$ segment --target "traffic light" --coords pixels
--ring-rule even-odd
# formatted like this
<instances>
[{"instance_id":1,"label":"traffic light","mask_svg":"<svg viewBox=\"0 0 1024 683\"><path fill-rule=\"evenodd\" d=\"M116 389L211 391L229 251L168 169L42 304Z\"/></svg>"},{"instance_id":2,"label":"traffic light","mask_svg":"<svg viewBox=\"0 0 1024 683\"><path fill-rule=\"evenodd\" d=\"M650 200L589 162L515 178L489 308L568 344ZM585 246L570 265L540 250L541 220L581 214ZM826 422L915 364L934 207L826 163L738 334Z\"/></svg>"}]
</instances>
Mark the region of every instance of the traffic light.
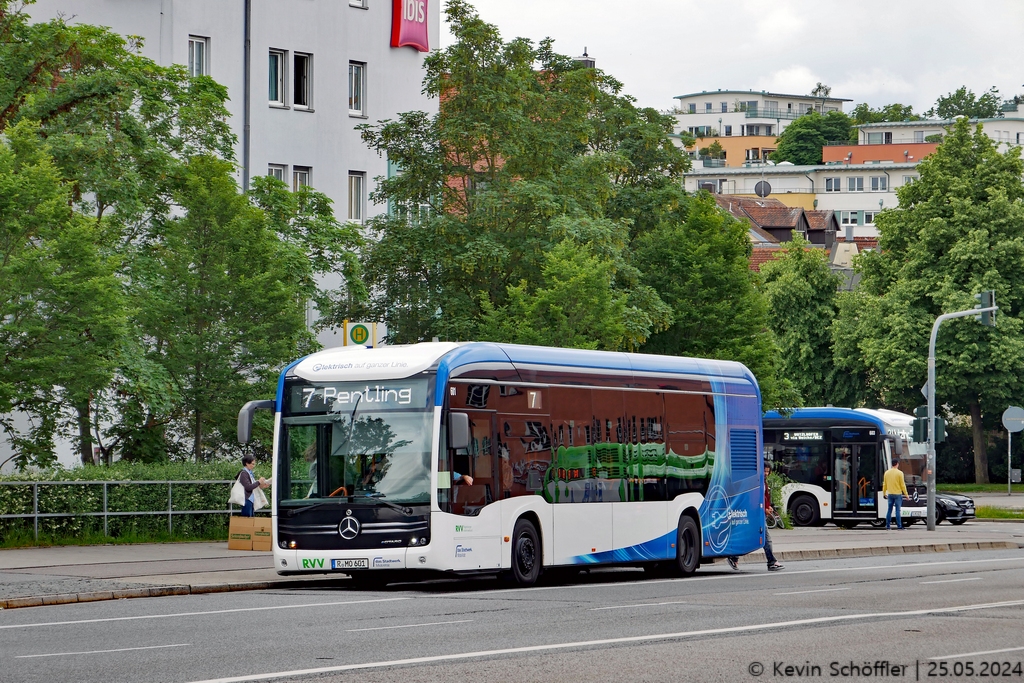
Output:
<instances>
[{"instance_id":1,"label":"traffic light","mask_svg":"<svg viewBox=\"0 0 1024 683\"><path fill-rule=\"evenodd\" d=\"M927 417L918 417L913 420L912 438L913 442L922 443L927 441Z\"/></svg>"},{"instance_id":2,"label":"traffic light","mask_svg":"<svg viewBox=\"0 0 1024 683\"><path fill-rule=\"evenodd\" d=\"M979 303L974 307L977 309L991 308L995 306L995 290L988 290L975 294L975 298ZM978 317L983 326L995 326L995 311L986 311L981 313Z\"/></svg>"},{"instance_id":3,"label":"traffic light","mask_svg":"<svg viewBox=\"0 0 1024 683\"><path fill-rule=\"evenodd\" d=\"M927 442L928 438L927 423L928 423L927 412L927 406L919 406L914 409L915 418L912 425L912 442L921 443ZM935 443L940 443L945 441L946 421L940 417L935 417Z\"/></svg>"}]
</instances>

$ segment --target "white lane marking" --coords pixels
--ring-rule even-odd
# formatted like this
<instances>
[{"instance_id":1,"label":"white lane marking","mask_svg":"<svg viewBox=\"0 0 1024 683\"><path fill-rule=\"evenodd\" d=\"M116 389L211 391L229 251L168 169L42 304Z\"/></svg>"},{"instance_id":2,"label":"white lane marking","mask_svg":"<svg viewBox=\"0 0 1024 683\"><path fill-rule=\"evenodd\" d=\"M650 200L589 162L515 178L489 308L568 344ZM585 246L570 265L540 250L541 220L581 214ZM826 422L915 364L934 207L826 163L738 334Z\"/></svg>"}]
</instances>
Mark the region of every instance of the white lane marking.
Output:
<instances>
[{"instance_id":1,"label":"white lane marking","mask_svg":"<svg viewBox=\"0 0 1024 683\"><path fill-rule=\"evenodd\" d=\"M14 658L34 658L81 655L98 654L155 649L182 647L188 646L191 644L174 644L170 645L165 645L125 648L106 650L102 650L75 652L70 652L45 654L25 655L17 656Z\"/></svg>"},{"instance_id":2,"label":"white lane marking","mask_svg":"<svg viewBox=\"0 0 1024 683\"><path fill-rule=\"evenodd\" d=\"M327 602L295 605L270 606L247 608L238 608L218 610L178 613L90 619L55 622L47 622L24 624L1 625L0 629L9 629L97 623L136 620L208 615L245 612L277 610L359 604L397 601L414 599L411 597L394 597L396 598L373 599L350 601Z\"/></svg>"},{"instance_id":3,"label":"white lane marking","mask_svg":"<svg viewBox=\"0 0 1024 683\"><path fill-rule=\"evenodd\" d=\"M474 621L470 619L471 620L461 620L441 622L435 622L415 624L380 627L353 629L346 630L346 632L351 632L374 631L396 629L409 628L425 626L445 625L450 624L468 623Z\"/></svg>"},{"instance_id":4,"label":"white lane marking","mask_svg":"<svg viewBox=\"0 0 1024 683\"><path fill-rule=\"evenodd\" d=\"M591 608L587 611L597 611L619 609L659 606L667 605L690 604L686 601L667 601L669 602L647 603L640 603L624 605L610 606L595 608Z\"/></svg>"},{"instance_id":5,"label":"white lane marking","mask_svg":"<svg viewBox=\"0 0 1024 683\"><path fill-rule=\"evenodd\" d=\"M968 560L953 560L937 562L926 562L858 567L846 567L785 571L783 576L828 573L855 572L942 566L1001 562L1024 563L1023 557ZM565 585L454 592L436 596L446 599L450 597L481 596L510 593L516 594L537 591L584 589L591 591L602 588L617 588L627 584L622 582L596 584L592 583L569 585ZM712 576L696 576L674 579L639 579L632 584L639 585L654 585L662 583L696 582L707 581L753 579L761 579L780 576L779 572L749 573L731 573Z\"/></svg>"},{"instance_id":6,"label":"white lane marking","mask_svg":"<svg viewBox=\"0 0 1024 683\"><path fill-rule=\"evenodd\" d=\"M839 591L851 590L851 587L843 587L837 588L820 589L789 592L774 593L773 595L779 596L812 593L830 592Z\"/></svg>"},{"instance_id":7,"label":"white lane marking","mask_svg":"<svg viewBox=\"0 0 1024 683\"><path fill-rule=\"evenodd\" d=\"M921 585L932 584L937 584L957 582L973 581L977 580L981 580L982 577L972 577L968 578L963 578L943 580L931 581L924 581L920 582Z\"/></svg>"},{"instance_id":8,"label":"white lane marking","mask_svg":"<svg viewBox=\"0 0 1024 683\"><path fill-rule=\"evenodd\" d=\"M902 618L926 615L1024 605L1024 600L984 603L902 612L882 612L812 618L782 622L773 622L702 630L561 643L420 657L406 659L247 675L203 680L192 683L237 683L356 670L470 659L502 655L561 650L567 649L675 639L690 637L750 632L814 624L836 623L877 618Z\"/></svg>"},{"instance_id":9,"label":"white lane marking","mask_svg":"<svg viewBox=\"0 0 1024 683\"><path fill-rule=\"evenodd\" d=\"M1016 647L1012 648L1008 648L995 650L967 653L929 658L929 661L935 661L949 659L953 659L994 654L1024 650L1024 647Z\"/></svg>"}]
</instances>

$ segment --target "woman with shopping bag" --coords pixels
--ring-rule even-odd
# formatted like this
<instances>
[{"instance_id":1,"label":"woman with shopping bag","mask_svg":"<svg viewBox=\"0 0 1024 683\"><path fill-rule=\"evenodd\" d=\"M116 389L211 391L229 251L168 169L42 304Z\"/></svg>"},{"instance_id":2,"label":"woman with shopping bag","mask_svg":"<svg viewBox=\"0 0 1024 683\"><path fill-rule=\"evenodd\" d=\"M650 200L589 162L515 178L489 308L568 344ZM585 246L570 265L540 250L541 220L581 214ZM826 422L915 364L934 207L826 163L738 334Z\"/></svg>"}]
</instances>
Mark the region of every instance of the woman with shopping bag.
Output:
<instances>
[{"instance_id":1,"label":"woman with shopping bag","mask_svg":"<svg viewBox=\"0 0 1024 683\"><path fill-rule=\"evenodd\" d=\"M236 498L240 495L245 500L240 514L245 517L254 517L254 506L258 495L262 503L259 507L266 506L266 500L262 493L259 489L264 489L270 486L269 481L262 477L256 478L253 472L255 465L254 457L246 454L242 459L243 469L240 471L232 490L231 502L237 502ZM242 492L237 491L241 488Z\"/></svg>"}]
</instances>

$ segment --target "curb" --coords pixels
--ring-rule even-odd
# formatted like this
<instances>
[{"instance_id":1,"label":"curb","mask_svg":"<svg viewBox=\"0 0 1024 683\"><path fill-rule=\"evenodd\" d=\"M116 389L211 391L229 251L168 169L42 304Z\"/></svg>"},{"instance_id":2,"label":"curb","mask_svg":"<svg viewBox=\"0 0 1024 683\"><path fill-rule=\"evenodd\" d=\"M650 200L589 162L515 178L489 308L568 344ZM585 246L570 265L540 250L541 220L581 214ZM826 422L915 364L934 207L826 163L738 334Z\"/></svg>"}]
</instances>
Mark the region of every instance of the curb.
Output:
<instances>
[{"instance_id":1,"label":"curb","mask_svg":"<svg viewBox=\"0 0 1024 683\"><path fill-rule=\"evenodd\" d=\"M338 578L300 580L244 582L211 584L156 586L141 588L23 597L0 600L0 610L77 603L136 598L174 596L303 587L320 587L338 585ZM847 558L918 553L939 553L969 550L986 550L1021 549L1023 545L1010 541L984 541L978 542L921 544L901 546L811 550L789 550L776 553L778 559L787 561ZM745 564L764 562L764 552L760 550L741 557L739 561Z\"/></svg>"}]
</instances>

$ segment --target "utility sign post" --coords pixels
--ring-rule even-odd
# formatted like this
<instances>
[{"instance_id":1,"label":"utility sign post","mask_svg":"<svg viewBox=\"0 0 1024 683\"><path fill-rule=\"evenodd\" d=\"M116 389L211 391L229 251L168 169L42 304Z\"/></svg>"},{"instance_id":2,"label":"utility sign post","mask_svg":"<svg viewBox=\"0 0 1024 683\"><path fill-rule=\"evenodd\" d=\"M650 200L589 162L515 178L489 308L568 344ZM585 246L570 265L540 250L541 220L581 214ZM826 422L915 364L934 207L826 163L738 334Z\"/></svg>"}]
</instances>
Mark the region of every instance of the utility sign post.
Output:
<instances>
[{"instance_id":1,"label":"utility sign post","mask_svg":"<svg viewBox=\"0 0 1024 683\"><path fill-rule=\"evenodd\" d=\"M928 403L927 408L928 428L927 471L928 488L927 499L927 530L932 531L936 529L935 516L936 457L935 452L936 435L935 422L935 353L938 330L943 321L968 316L976 316L983 325L995 327L995 314L998 308L995 302L995 290L989 290L975 295L978 305L973 309L940 315L934 322L930 337L928 361L928 378L926 386Z\"/></svg>"},{"instance_id":2,"label":"utility sign post","mask_svg":"<svg viewBox=\"0 0 1024 683\"><path fill-rule=\"evenodd\" d=\"M1006 409L1002 415L1002 423L1007 430L1008 434L1008 448L1007 471L1008 496L1013 494L1011 486L1013 473L1011 466L1012 440L1012 433L1024 430L1024 408L1016 406L1011 406Z\"/></svg>"}]
</instances>

